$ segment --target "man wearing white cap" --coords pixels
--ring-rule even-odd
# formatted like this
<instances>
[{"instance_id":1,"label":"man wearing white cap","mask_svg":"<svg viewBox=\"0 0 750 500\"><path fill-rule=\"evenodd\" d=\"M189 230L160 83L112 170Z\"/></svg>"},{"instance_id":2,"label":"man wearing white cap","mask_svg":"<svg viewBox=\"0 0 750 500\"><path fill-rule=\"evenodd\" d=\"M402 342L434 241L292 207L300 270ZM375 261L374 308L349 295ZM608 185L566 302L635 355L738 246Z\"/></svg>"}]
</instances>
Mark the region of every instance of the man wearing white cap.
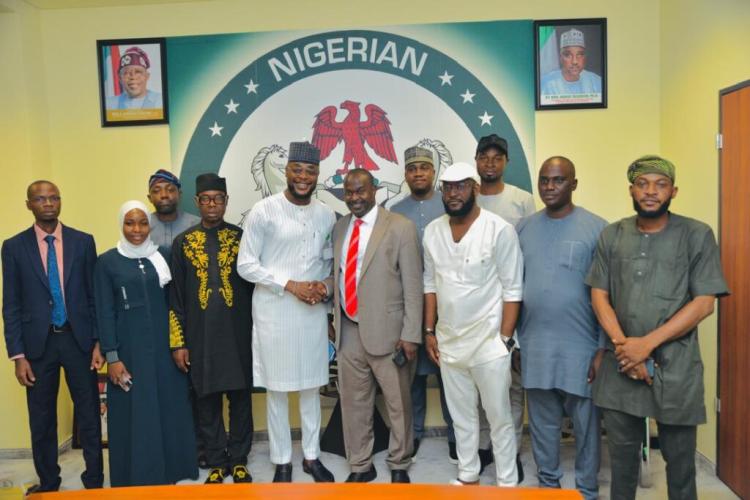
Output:
<instances>
[{"instance_id":1,"label":"man wearing white cap","mask_svg":"<svg viewBox=\"0 0 750 500\"><path fill-rule=\"evenodd\" d=\"M440 366L449 410L454 421L458 460L458 477L454 484L477 484L479 479L480 461L478 455L478 416L477 403L479 394L489 422L498 486L513 486L517 485L516 446L509 399L510 375L510 348L522 298L522 277L523 259L515 230L511 224L476 204L480 179L474 166L464 163L456 163L447 168L440 177L445 214L426 227L424 238L424 282L425 298L424 337L428 356Z\"/></svg>"},{"instance_id":2,"label":"man wearing white cap","mask_svg":"<svg viewBox=\"0 0 750 500\"><path fill-rule=\"evenodd\" d=\"M585 70L586 60L586 50L584 32L574 28L563 33L560 37L560 69L549 72L542 77L541 86L541 93L545 95L598 94L602 93L601 76Z\"/></svg>"}]
</instances>

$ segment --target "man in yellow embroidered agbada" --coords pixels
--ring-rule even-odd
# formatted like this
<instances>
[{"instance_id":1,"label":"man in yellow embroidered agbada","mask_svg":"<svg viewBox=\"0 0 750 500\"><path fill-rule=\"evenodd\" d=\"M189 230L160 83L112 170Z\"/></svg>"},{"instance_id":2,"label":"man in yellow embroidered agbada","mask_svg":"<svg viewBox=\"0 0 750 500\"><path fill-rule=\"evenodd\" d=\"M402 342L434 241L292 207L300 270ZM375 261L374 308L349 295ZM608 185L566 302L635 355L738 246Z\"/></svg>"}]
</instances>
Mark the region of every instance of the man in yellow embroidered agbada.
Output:
<instances>
[{"instance_id":1,"label":"man in yellow embroidered agbada","mask_svg":"<svg viewBox=\"0 0 750 500\"><path fill-rule=\"evenodd\" d=\"M201 216L201 222L177 236L172 247L171 271L173 279L170 291L170 344L177 367L190 375L197 396L198 430L206 446L206 458L210 469L206 483L213 484L221 483L230 472L235 483L253 481L246 466L253 433L251 397L252 378L251 333L252 329L251 308L252 285L237 275L237 257L243 229L223 221L228 199L225 179L213 173L197 176L195 201ZM229 433L226 432L223 417L223 394L229 399Z\"/></svg>"}]
</instances>

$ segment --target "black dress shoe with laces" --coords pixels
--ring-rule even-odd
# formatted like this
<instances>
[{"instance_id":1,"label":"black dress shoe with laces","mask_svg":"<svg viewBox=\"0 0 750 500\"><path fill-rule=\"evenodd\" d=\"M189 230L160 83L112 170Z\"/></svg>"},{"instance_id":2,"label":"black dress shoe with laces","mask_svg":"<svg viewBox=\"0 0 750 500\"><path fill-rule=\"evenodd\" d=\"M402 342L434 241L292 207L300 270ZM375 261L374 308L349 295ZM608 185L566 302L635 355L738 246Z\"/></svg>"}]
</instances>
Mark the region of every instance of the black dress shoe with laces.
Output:
<instances>
[{"instance_id":1,"label":"black dress shoe with laces","mask_svg":"<svg viewBox=\"0 0 750 500\"><path fill-rule=\"evenodd\" d=\"M292 466L291 462L286 464L280 464L276 465L275 472L273 479L274 483L292 483Z\"/></svg>"},{"instance_id":2,"label":"black dress shoe with laces","mask_svg":"<svg viewBox=\"0 0 750 500\"><path fill-rule=\"evenodd\" d=\"M358 483L371 482L378 476L373 465L369 470L364 472L351 472L346 481L347 482L354 482Z\"/></svg>"},{"instance_id":3,"label":"black dress shoe with laces","mask_svg":"<svg viewBox=\"0 0 750 500\"><path fill-rule=\"evenodd\" d=\"M310 474L314 478L315 482L335 482L335 479L332 473L323 465L319 459L311 460L303 460L302 465L304 473Z\"/></svg>"},{"instance_id":4,"label":"black dress shoe with laces","mask_svg":"<svg viewBox=\"0 0 750 500\"><path fill-rule=\"evenodd\" d=\"M391 470L391 483L411 483L410 478L406 470Z\"/></svg>"}]
</instances>

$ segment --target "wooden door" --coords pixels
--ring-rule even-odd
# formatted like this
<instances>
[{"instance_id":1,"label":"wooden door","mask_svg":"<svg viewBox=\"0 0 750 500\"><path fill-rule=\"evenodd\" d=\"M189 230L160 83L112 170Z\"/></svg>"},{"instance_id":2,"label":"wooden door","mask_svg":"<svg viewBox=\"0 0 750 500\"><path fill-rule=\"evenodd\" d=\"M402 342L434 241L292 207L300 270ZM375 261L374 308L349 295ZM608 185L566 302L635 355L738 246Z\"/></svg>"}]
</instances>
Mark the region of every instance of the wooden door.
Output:
<instances>
[{"instance_id":1,"label":"wooden door","mask_svg":"<svg viewBox=\"0 0 750 500\"><path fill-rule=\"evenodd\" d=\"M720 402L718 433L718 476L741 498L750 498L750 80L720 92L720 121L721 133L720 166L721 170L720 193L720 244L723 269L731 292L730 296L719 301L719 374L718 391Z\"/></svg>"}]
</instances>

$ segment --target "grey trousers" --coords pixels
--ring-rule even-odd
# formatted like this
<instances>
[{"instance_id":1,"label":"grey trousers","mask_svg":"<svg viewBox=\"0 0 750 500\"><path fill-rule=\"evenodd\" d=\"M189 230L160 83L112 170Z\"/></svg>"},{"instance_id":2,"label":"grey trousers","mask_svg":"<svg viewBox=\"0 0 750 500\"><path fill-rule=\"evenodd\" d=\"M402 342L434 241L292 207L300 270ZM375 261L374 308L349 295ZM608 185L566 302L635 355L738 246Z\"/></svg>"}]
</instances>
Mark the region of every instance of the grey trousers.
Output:
<instances>
[{"instance_id":1,"label":"grey trousers","mask_svg":"<svg viewBox=\"0 0 750 500\"><path fill-rule=\"evenodd\" d=\"M391 470L406 470L411 464L411 456L413 452L413 432L412 421L411 384L413 363L408 363L402 367L398 367L393 363L391 354L376 356L368 354L362 345L358 325L342 314L341 322L342 334L338 356L338 371L343 430L347 458L352 472L367 472L372 465L372 453L374 442L373 419L375 404L376 387L380 386L384 397L387 413L390 423L390 436L388 454L385 462Z\"/></svg>"},{"instance_id":2,"label":"grey trousers","mask_svg":"<svg viewBox=\"0 0 750 500\"><path fill-rule=\"evenodd\" d=\"M573 423L576 447L575 470L575 486L587 500L595 500L598 495L598 482L597 478L600 462L600 415L591 398L582 397L559 390L526 389L529 415L529 424L533 454L537 467L540 487L560 488L560 480L563 474L560 465L560 443L561 427L564 412L570 417Z\"/></svg>"},{"instance_id":3,"label":"grey trousers","mask_svg":"<svg viewBox=\"0 0 750 500\"><path fill-rule=\"evenodd\" d=\"M612 474L611 491L611 500L628 500L635 499L641 458L639 453L645 432L644 418L613 410L602 409L605 427L607 432ZM664 424L657 421L661 453L666 463L666 471L669 500L697 500L695 459L696 443L696 426L685 426Z\"/></svg>"}]
</instances>

